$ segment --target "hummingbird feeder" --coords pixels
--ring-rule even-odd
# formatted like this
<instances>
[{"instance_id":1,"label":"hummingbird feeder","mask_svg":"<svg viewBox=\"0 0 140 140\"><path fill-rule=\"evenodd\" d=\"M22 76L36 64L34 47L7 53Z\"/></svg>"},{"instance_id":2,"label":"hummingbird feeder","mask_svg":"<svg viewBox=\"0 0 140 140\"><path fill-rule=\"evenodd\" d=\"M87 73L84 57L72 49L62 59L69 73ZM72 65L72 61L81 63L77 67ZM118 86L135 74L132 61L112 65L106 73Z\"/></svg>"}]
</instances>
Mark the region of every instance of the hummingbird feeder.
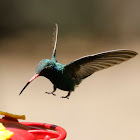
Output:
<instances>
[{"instance_id":1,"label":"hummingbird feeder","mask_svg":"<svg viewBox=\"0 0 140 140\"><path fill-rule=\"evenodd\" d=\"M66 137L66 131L62 128L58 126L50 124L45 123L29 122L19 122L18 119L25 119L25 115L19 116L21 115L15 115L8 113L0 111L0 114L5 116L1 119L0 120L0 140L49 140L53 139L58 140L64 140Z\"/></svg>"}]
</instances>

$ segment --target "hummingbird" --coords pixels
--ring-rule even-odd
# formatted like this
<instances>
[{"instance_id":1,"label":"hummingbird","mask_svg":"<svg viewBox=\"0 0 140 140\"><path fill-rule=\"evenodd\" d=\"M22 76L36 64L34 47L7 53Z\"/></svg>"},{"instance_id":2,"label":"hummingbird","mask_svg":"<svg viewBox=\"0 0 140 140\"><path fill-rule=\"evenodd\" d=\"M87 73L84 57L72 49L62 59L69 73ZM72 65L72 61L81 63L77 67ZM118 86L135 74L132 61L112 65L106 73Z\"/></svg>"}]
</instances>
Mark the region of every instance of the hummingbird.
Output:
<instances>
[{"instance_id":1,"label":"hummingbird","mask_svg":"<svg viewBox=\"0 0 140 140\"><path fill-rule=\"evenodd\" d=\"M21 91L19 95L20 95L27 86L35 79L39 76L43 76L49 79L53 85L53 91L51 92L45 92L49 94L55 95L57 95L53 93L55 92L57 88L64 91L68 91L67 95L66 96L62 96L62 98L66 98L69 99L69 97L74 90L76 86L78 86L82 81L83 80L91 75L96 72L100 70L105 69L114 65L119 64L132 58L138 54L137 52L130 50L125 49L113 50L86 56L80 58L69 63L65 65L58 63L56 57L56 48L58 32L58 26L56 23L54 33L54 38L53 43L54 41L54 47L52 55L51 60L47 59L42 59L44 60L40 61L36 68L36 72L33 77L29 80L25 86Z\"/></svg>"}]
</instances>

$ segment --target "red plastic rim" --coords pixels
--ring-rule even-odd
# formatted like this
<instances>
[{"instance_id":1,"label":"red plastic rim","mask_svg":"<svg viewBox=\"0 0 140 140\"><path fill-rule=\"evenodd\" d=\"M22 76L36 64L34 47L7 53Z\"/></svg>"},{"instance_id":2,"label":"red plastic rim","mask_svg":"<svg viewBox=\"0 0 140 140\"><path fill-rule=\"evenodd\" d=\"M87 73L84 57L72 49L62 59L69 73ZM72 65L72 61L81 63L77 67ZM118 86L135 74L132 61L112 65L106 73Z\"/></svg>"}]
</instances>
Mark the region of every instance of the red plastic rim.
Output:
<instances>
[{"instance_id":1,"label":"red plastic rim","mask_svg":"<svg viewBox=\"0 0 140 140\"><path fill-rule=\"evenodd\" d=\"M53 138L57 138L54 140L63 140L65 139L67 134L65 130L62 128L58 126L50 124L44 123L28 122L20 122L20 123L29 127L31 129L27 131L32 134L36 139L49 140Z\"/></svg>"}]
</instances>

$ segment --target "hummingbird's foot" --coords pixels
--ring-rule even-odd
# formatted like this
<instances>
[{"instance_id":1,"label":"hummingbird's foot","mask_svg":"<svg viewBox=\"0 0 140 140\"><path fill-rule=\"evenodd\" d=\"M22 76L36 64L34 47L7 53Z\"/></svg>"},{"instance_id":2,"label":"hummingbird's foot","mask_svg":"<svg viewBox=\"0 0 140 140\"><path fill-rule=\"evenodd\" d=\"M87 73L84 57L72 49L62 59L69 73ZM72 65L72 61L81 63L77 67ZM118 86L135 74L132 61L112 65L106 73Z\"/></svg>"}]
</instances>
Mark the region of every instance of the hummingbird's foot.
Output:
<instances>
[{"instance_id":1,"label":"hummingbird's foot","mask_svg":"<svg viewBox=\"0 0 140 140\"><path fill-rule=\"evenodd\" d=\"M44 92L46 93L51 94L55 96L57 95L53 93L56 91L56 87L54 85L53 89L54 88L52 92Z\"/></svg>"},{"instance_id":2,"label":"hummingbird's foot","mask_svg":"<svg viewBox=\"0 0 140 140\"><path fill-rule=\"evenodd\" d=\"M55 96L57 95L53 93L55 92L45 92L45 93L54 95Z\"/></svg>"},{"instance_id":3,"label":"hummingbird's foot","mask_svg":"<svg viewBox=\"0 0 140 140\"><path fill-rule=\"evenodd\" d=\"M63 96L60 98L65 98L69 99L69 97Z\"/></svg>"},{"instance_id":4,"label":"hummingbird's foot","mask_svg":"<svg viewBox=\"0 0 140 140\"><path fill-rule=\"evenodd\" d=\"M67 95L68 96L63 96L60 98L65 98L69 99L69 97L71 93L71 91L69 91Z\"/></svg>"}]
</instances>

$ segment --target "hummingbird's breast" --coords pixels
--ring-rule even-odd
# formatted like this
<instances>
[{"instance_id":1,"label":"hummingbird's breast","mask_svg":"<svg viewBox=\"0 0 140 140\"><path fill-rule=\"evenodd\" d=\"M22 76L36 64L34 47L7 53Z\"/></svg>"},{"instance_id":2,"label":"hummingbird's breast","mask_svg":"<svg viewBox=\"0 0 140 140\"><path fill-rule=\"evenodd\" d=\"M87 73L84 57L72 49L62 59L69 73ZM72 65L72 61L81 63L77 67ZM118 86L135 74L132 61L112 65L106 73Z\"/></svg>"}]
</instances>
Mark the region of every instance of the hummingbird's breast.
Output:
<instances>
[{"instance_id":1,"label":"hummingbird's breast","mask_svg":"<svg viewBox=\"0 0 140 140\"><path fill-rule=\"evenodd\" d=\"M55 87L65 91L73 91L74 89L74 81L68 77L63 73L63 69L61 67L61 69L57 67L49 67L45 69L44 69L42 73L42 76L44 76L50 80L55 86Z\"/></svg>"}]
</instances>

